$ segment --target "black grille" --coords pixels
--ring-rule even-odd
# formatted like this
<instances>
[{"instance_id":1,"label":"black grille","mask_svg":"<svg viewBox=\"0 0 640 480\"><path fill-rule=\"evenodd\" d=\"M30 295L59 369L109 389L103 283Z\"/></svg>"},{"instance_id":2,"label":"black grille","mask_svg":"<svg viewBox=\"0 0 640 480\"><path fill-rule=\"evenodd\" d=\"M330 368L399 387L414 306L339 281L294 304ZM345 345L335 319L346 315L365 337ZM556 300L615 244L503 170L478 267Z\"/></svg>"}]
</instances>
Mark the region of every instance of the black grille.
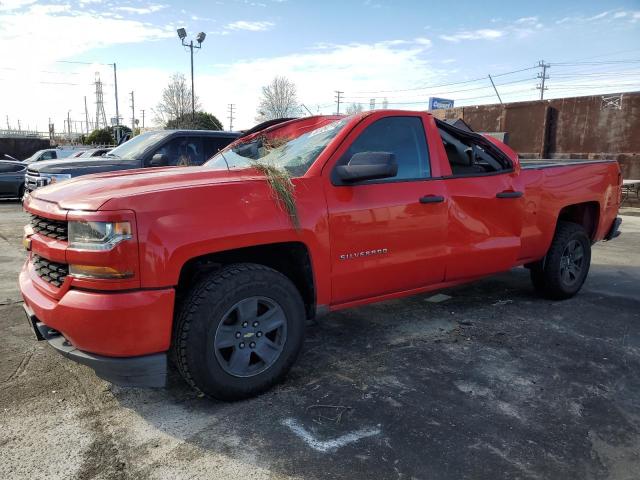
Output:
<instances>
[{"instance_id":1,"label":"black grille","mask_svg":"<svg viewBox=\"0 0 640 480\"><path fill-rule=\"evenodd\" d=\"M67 222L58 220L50 219L31 214L31 225L34 231L34 232L56 239L66 241L68 237L67 226Z\"/></svg>"},{"instance_id":2,"label":"black grille","mask_svg":"<svg viewBox=\"0 0 640 480\"><path fill-rule=\"evenodd\" d=\"M34 254L32 258L34 267L39 277L51 284L57 287L61 286L69 272L69 269L67 264L56 263Z\"/></svg>"}]
</instances>

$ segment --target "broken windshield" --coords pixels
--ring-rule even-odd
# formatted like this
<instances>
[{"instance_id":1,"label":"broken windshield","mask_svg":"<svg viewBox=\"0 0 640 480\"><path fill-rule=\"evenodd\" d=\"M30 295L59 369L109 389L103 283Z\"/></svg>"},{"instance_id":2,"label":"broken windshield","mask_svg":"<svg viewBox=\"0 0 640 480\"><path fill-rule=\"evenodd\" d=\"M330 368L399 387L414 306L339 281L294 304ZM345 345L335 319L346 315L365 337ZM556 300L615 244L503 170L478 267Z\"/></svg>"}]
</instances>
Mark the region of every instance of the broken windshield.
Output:
<instances>
[{"instance_id":1,"label":"broken windshield","mask_svg":"<svg viewBox=\"0 0 640 480\"><path fill-rule=\"evenodd\" d=\"M327 119L327 123L313 130L303 129L299 130L297 134L290 134L291 128L283 129L285 133L280 133L278 129L231 146L212 157L205 165L216 170L222 169L245 168L258 164L273 166L284 169L293 177L304 175L309 168L330 142L342 129L347 122L346 118L336 120Z\"/></svg>"}]
</instances>

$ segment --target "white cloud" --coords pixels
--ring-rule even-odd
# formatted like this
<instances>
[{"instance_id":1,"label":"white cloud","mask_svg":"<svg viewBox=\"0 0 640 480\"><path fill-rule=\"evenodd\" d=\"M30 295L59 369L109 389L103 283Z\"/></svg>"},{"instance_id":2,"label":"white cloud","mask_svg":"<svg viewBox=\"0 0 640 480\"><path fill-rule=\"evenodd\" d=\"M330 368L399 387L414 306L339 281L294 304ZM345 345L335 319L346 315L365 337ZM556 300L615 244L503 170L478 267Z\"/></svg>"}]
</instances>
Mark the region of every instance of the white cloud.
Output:
<instances>
[{"instance_id":1,"label":"white cloud","mask_svg":"<svg viewBox=\"0 0 640 480\"><path fill-rule=\"evenodd\" d=\"M0 42L3 46L3 62L10 65L26 66L52 62L64 58L68 58L93 49L116 44L134 43L174 36L173 31L134 20L111 18L101 14L95 14L80 10L74 11L69 9L68 5L33 5L29 9L7 15L0 15ZM24 55L25 50L30 55Z\"/></svg>"},{"instance_id":2,"label":"white cloud","mask_svg":"<svg viewBox=\"0 0 640 480\"><path fill-rule=\"evenodd\" d=\"M560 19L555 22L557 24L580 24L598 22L627 21L634 23L640 20L640 11L622 11L605 11L589 17L579 15L573 16L567 16Z\"/></svg>"},{"instance_id":3,"label":"white cloud","mask_svg":"<svg viewBox=\"0 0 640 480\"><path fill-rule=\"evenodd\" d=\"M451 35L440 35L440 38L446 41L457 43L464 40L494 40L505 36L505 32L501 30L491 29L480 29L469 31L470 30L460 31Z\"/></svg>"},{"instance_id":4,"label":"white cloud","mask_svg":"<svg viewBox=\"0 0 640 480\"><path fill-rule=\"evenodd\" d=\"M113 9L127 13L140 14L148 14L153 13L169 7L166 5L152 4L145 7L138 7L122 6L116 7Z\"/></svg>"},{"instance_id":5,"label":"white cloud","mask_svg":"<svg viewBox=\"0 0 640 480\"><path fill-rule=\"evenodd\" d=\"M258 31L265 31L271 29L275 24L269 21L250 21L240 20L228 24L224 27L228 30L235 30Z\"/></svg>"},{"instance_id":6,"label":"white cloud","mask_svg":"<svg viewBox=\"0 0 640 480\"><path fill-rule=\"evenodd\" d=\"M424 37L418 37L413 40L416 44L421 45L425 47L431 47L432 43L433 42L429 39Z\"/></svg>"},{"instance_id":7,"label":"white cloud","mask_svg":"<svg viewBox=\"0 0 640 480\"><path fill-rule=\"evenodd\" d=\"M8 11L17 10L29 5L31 5L38 0L0 0L0 11Z\"/></svg>"},{"instance_id":8,"label":"white cloud","mask_svg":"<svg viewBox=\"0 0 640 480\"><path fill-rule=\"evenodd\" d=\"M518 24L523 24L534 25L538 23L538 17L536 16L531 16L527 17L522 17L516 20L515 23Z\"/></svg>"}]
</instances>

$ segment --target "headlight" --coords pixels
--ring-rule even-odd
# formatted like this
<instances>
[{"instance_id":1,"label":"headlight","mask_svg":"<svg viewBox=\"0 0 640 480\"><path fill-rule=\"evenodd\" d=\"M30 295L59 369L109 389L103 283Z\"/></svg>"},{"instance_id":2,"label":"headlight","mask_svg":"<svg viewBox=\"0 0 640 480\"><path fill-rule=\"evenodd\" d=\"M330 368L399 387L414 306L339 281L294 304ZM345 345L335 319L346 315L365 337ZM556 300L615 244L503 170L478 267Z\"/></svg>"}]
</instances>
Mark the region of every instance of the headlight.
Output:
<instances>
[{"instance_id":1,"label":"headlight","mask_svg":"<svg viewBox=\"0 0 640 480\"><path fill-rule=\"evenodd\" d=\"M66 180L71 178L73 177L69 174L47 174L42 176L46 177L44 178L49 178L51 184Z\"/></svg>"},{"instance_id":2,"label":"headlight","mask_svg":"<svg viewBox=\"0 0 640 480\"><path fill-rule=\"evenodd\" d=\"M71 221L68 224L69 248L92 250L110 250L121 241L133 238L130 222L93 222Z\"/></svg>"}]
</instances>

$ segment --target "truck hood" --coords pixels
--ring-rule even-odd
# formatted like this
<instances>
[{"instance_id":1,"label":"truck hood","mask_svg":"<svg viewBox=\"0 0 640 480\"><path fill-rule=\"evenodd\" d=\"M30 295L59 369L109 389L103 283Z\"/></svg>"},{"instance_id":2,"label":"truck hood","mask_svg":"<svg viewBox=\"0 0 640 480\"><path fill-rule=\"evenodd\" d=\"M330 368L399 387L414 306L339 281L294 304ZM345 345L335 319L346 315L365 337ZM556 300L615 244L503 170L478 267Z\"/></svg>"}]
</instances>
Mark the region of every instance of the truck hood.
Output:
<instances>
[{"instance_id":1,"label":"truck hood","mask_svg":"<svg viewBox=\"0 0 640 480\"><path fill-rule=\"evenodd\" d=\"M170 189L193 188L210 185L233 182L264 179L255 169L213 170L203 167L165 167L163 168L142 169L84 176L57 183L38 189L31 193L34 198L57 204L62 209L97 211L106 201L116 198L130 197L146 193Z\"/></svg>"},{"instance_id":2,"label":"truck hood","mask_svg":"<svg viewBox=\"0 0 640 480\"><path fill-rule=\"evenodd\" d=\"M132 169L141 167L141 161L138 159L127 159L103 157L96 158L74 159L51 160L39 162L35 162L29 165L29 169L44 174L69 174L73 177L88 174Z\"/></svg>"}]
</instances>

